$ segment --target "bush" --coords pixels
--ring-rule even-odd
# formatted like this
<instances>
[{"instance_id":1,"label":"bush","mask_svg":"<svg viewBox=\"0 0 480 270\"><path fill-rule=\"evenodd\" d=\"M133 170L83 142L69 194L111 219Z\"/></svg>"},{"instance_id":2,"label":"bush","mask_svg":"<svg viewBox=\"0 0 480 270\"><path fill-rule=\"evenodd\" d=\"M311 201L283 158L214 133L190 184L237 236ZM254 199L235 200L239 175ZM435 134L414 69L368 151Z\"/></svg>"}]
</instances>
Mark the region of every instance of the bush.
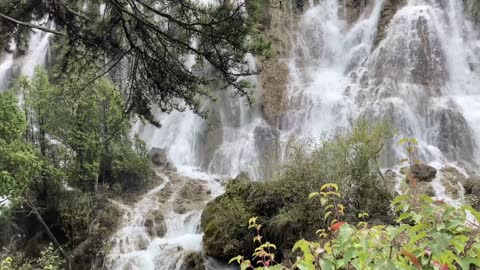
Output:
<instances>
[{"instance_id":1,"label":"bush","mask_svg":"<svg viewBox=\"0 0 480 270\"><path fill-rule=\"evenodd\" d=\"M122 143L114 145L113 156L113 175L116 182L120 184L123 190L137 190L149 182L152 175L152 169L151 171L147 150L144 142L135 136L133 144L129 141L123 141Z\"/></svg>"},{"instance_id":2,"label":"bush","mask_svg":"<svg viewBox=\"0 0 480 270\"><path fill-rule=\"evenodd\" d=\"M260 182L253 182L243 179L234 179L228 183L225 194L219 197L208 205L202 217L202 227L205 233L204 238L206 255L223 258L239 254L248 255L254 251L246 225L242 223L241 216L256 216L264 225L263 236L278 244L279 249L290 249L299 237L314 239L316 229L327 226L319 212L319 202L305 200L305 196L327 182L337 183L347 193L342 202L348 210L346 220L354 222L358 221L358 213L368 212L376 222L388 223L392 221L389 205L391 198L391 193L379 174L377 161L385 141L391 134L386 126L381 124L374 126L360 120L349 133L339 133L319 145L311 145L304 143L294 144L288 162L278 177L272 181ZM228 246L227 250L221 249Z\"/></svg>"},{"instance_id":3,"label":"bush","mask_svg":"<svg viewBox=\"0 0 480 270\"><path fill-rule=\"evenodd\" d=\"M414 191L394 199L391 205L399 215L397 226L371 226L364 220L355 225L340 220L345 213L342 205L334 202L339 195L338 188L334 183L322 186L320 192L313 193L309 197L319 196L323 208L328 214L323 217L332 224L326 229L317 231L321 241L308 241L304 239L297 241L292 250L299 255L293 265L277 264L273 251L277 249L275 245L264 241L260 235L261 226L257 224L257 218L250 218L248 227L257 230L257 236L253 238L258 245L253 258L262 267L254 268L254 263L242 256L233 257L230 262L237 261L243 269L263 269L278 270L299 269L303 270L358 269L439 269L443 270L454 269L478 269L480 265L480 244L478 240L480 226L467 218L466 210L474 217L480 221L480 213L468 206L459 209L440 201L435 201L427 196L418 197ZM369 216L365 212L358 216L363 219Z\"/></svg>"},{"instance_id":4,"label":"bush","mask_svg":"<svg viewBox=\"0 0 480 270\"><path fill-rule=\"evenodd\" d=\"M35 260L30 259L25 257L23 253L17 253L11 257L7 257L0 262L0 270L32 270L36 269L47 270L58 270L63 269L63 265L65 264L65 260L61 257L57 249L56 250L51 243L40 252L40 257Z\"/></svg>"},{"instance_id":5,"label":"bush","mask_svg":"<svg viewBox=\"0 0 480 270\"><path fill-rule=\"evenodd\" d=\"M88 236L88 228L92 221L94 216L94 210L97 205L97 201L94 195L77 191L71 191L69 192L65 192L62 197L59 204L59 210L64 230L69 240L69 243L73 246L78 244Z\"/></svg>"}]
</instances>

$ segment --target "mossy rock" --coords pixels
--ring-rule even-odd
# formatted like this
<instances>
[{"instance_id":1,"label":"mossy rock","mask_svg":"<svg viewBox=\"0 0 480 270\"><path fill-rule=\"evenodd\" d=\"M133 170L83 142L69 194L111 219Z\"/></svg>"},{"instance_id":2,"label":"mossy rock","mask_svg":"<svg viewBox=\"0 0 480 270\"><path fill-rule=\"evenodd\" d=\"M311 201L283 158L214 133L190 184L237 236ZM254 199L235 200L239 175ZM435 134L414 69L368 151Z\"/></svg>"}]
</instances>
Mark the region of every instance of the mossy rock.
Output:
<instances>
[{"instance_id":1,"label":"mossy rock","mask_svg":"<svg viewBox=\"0 0 480 270\"><path fill-rule=\"evenodd\" d=\"M192 252L193 253L188 254L184 260L183 264L180 269L193 270L206 270L205 266L204 265L204 258L201 254Z\"/></svg>"}]
</instances>

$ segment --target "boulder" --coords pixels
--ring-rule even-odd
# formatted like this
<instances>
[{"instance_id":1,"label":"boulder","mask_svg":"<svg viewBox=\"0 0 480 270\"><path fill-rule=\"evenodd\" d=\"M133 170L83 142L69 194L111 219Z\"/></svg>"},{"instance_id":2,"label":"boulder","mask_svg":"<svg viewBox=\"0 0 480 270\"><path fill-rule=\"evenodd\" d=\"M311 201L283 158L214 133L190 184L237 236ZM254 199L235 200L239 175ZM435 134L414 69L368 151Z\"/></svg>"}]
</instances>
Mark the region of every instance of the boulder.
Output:
<instances>
[{"instance_id":1,"label":"boulder","mask_svg":"<svg viewBox=\"0 0 480 270\"><path fill-rule=\"evenodd\" d=\"M469 177L468 177L464 183L463 186L465 190L465 193L468 194L474 195L478 197L480 197L480 176L478 175L473 175Z\"/></svg>"},{"instance_id":2,"label":"boulder","mask_svg":"<svg viewBox=\"0 0 480 270\"><path fill-rule=\"evenodd\" d=\"M444 187L445 187L445 191L448 196L454 199L457 199L461 197L461 191L460 187L462 184L463 186L466 181L466 176L457 169L458 168L448 166L439 170L441 174L441 181Z\"/></svg>"},{"instance_id":3,"label":"boulder","mask_svg":"<svg viewBox=\"0 0 480 270\"><path fill-rule=\"evenodd\" d=\"M175 199L174 206L174 210L176 213L183 214L189 211L194 210L198 210L202 209L206 202L208 197L205 187L198 181L189 179L183 186L179 191Z\"/></svg>"},{"instance_id":4,"label":"boulder","mask_svg":"<svg viewBox=\"0 0 480 270\"><path fill-rule=\"evenodd\" d=\"M430 197L434 197L435 196L435 192L433 187L431 183L427 182L418 182L416 188L417 191L421 194L426 195Z\"/></svg>"},{"instance_id":5,"label":"boulder","mask_svg":"<svg viewBox=\"0 0 480 270\"><path fill-rule=\"evenodd\" d=\"M391 192L392 195L396 195L396 185L397 179L399 176L396 172L390 169L389 169L383 174L383 178L386 189Z\"/></svg>"},{"instance_id":6,"label":"boulder","mask_svg":"<svg viewBox=\"0 0 480 270\"><path fill-rule=\"evenodd\" d=\"M180 269L189 270L204 270L206 269L204 265L204 258L201 254L192 252L187 255L186 256Z\"/></svg>"},{"instance_id":7,"label":"boulder","mask_svg":"<svg viewBox=\"0 0 480 270\"><path fill-rule=\"evenodd\" d=\"M165 219L162 212L159 210L153 210L147 217L145 221L144 226L146 227L148 234L152 237L163 237L167 231L167 227L166 224Z\"/></svg>"},{"instance_id":8,"label":"boulder","mask_svg":"<svg viewBox=\"0 0 480 270\"><path fill-rule=\"evenodd\" d=\"M471 175L473 176L468 177L463 185L465 190L465 192L469 198L470 204L478 211L480 211L480 176L478 175Z\"/></svg>"},{"instance_id":9,"label":"boulder","mask_svg":"<svg viewBox=\"0 0 480 270\"><path fill-rule=\"evenodd\" d=\"M174 167L168 159L166 150L162 148L158 148L154 147L149 151L149 156L153 165L159 167L163 168L167 170L171 170L174 171L175 169Z\"/></svg>"},{"instance_id":10,"label":"boulder","mask_svg":"<svg viewBox=\"0 0 480 270\"><path fill-rule=\"evenodd\" d=\"M411 168L410 170L413 176L420 182L430 182L436 177L437 171L434 167L424 164L414 164Z\"/></svg>"}]
</instances>

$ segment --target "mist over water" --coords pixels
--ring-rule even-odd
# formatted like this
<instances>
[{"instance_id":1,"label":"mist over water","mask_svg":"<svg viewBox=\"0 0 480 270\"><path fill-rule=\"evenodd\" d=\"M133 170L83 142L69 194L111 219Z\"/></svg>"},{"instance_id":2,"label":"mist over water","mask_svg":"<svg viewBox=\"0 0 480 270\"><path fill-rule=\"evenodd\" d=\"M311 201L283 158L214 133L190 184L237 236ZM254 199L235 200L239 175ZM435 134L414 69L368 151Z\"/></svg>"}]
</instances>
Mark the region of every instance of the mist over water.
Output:
<instances>
[{"instance_id":1,"label":"mist over water","mask_svg":"<svg viewBox=\"0 0 480 270\"><path fill-rule=\"evenodd\" d=\"M190 112L155 113L163 127L159 128L137 121L133 125L132 134L138 134L149 146L165 149L170 162L176 167L178 178L192 179L212 192L204 203L223 192L222 180L245 171L254 181L268 178L268 165L265 161L272 157L272 152L282 152L286 141L292 138L319 138L340 128L349 129L356 118L364 117L372 121L388 120L398 131L398 137L412 137L418 139L420 159L439 168L449 163L471 169L479 168L480 158L480 29L466 18L462 0L410 0L397 11L388 25L385 38L376 45L376 35L384 1L374 0L351 25L341 11L344 4L341 0L323 0L317 5L312 4L299 19L289 63L289 79L288 90L284 97L286 108L278 129L267 124L260 112L258 103L252 107L240 99L232 99L229 92L218 93L217 103L207 102L205 106L209 116L206 120ZM189 254L202 251L202 234L199 228L201 208L180 214L174 212L172 204L178 194L175 188L167 201L160 203L155 199L172 180L172 176L156 171L163 182L132 205L117 204L125 211L121 227L114 235L105 266L109 269L182 269ZM0 90L7 88L16 73L32 76L35 65L47 63L49 35L34 30L26 56L15 58L11 53L0 57ZM167 227L165 236L155 237L148 235L145 221L148 213L159 208L165 217ZM406 152L393 142L390 153L385 157L385 167L395 166ZM207 259L208 269L225 269L225 266ZM445 196L441 184L434 182L437 196ZM253 66L255 59L249 57L248 62Z\"/></svg>"}]
</instances>

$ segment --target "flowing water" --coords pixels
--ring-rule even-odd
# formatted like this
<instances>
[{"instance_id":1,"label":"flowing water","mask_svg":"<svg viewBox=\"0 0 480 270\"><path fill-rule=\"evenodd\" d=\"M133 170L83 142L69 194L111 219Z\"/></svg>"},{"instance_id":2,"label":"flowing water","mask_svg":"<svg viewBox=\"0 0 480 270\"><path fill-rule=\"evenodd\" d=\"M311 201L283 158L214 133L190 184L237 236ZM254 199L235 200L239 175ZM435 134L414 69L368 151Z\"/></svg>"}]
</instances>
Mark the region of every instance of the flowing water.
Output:
<instances>
[{"instance_id":1,"label":"flowing water","mask_svg":"<svg viewBox=\"0 0 480 270\"><path fill-rule=\"evenodd\" d=\"M201 210L207 201L223 192L222 179L244 172L257 181L269 177L268 160L282 152L282 145L292 137L319 137L341 128L350 128L353 120L363 116L371 121L389 120L398 131L398 137L413 137L418 139L420 158L438 168L450 163L474 170L480 162L480 29L467 19L462 0L410 0L396 11L386 30L385 38L376 44L376 35L385 0L372 0L355 22L349 23L344 13L344 4L342 0L311 1L310 7L299 17L289 63L289 82L285 100L286 108L278 130L269 126L260 113L260 103L251 108L240 99L229 99L230 93L219 93L217 103L205 105L210 117L203 119L191 112L156 113L163 127L156 128L138 121L134 123L132 134L138 134L150 146L164 149L169 159L177 169L175 176L160 170L156 172L163 182L132 205L114 202L125 211L121 226L112 239L105 267L111 269L187 269L186 264L192 253L202 253L202 235L199 229ZM27 56L17 59L10 55L4 55L0 60L0 89L8 87L11 74L21 73L31 75L35 64L45 63L48 47L48 35L33 32ZM170 191L168 199L159 202L158 198L173 181L183 181L181 185L194 181L212 193L198 203L199 207L180 214L173 210L179 187ZM166 234L160 237L151 236L146 225L147 216L158 209L165 218ZM386 167L394 167L405 152L394 143L388 147L391 151L384 159ZM445 197L445 189L439 181L433 181L437 197ZM226 269L209 258L206 263L208 269ZM249 59L251 65L255 59Z\"/></svg>"}]
</instances>

